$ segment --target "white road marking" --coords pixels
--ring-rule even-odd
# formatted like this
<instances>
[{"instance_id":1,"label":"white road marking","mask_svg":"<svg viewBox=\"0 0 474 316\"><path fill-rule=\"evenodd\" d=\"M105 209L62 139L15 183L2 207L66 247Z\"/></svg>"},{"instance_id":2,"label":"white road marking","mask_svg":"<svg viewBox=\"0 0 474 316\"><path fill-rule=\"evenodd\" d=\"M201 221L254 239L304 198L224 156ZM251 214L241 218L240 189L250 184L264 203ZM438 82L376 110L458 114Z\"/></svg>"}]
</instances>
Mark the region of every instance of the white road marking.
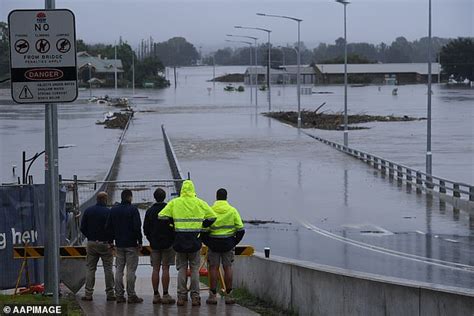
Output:
<instances>
[{"instance_id":1,"label":"white road marking","mask_svg":"<svg viewBox=\"0 0 474 316\"><path fill-rule=\"evenodd\" d=\"M416 233L423 235L425 235L427 234L419 230L416 230Z\"/></svg>"}]
</instances>

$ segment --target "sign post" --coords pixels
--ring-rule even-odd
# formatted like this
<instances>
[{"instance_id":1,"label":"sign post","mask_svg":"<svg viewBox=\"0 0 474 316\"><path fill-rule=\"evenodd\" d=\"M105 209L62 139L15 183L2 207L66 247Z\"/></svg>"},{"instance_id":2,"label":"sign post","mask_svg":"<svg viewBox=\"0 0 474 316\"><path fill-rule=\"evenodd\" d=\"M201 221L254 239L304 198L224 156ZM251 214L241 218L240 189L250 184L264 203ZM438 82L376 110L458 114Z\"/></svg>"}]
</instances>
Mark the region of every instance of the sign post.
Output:
<instances>
[{"instance_id":1,"label":"sign post","mask_svg":"<svg viewBox=\"0 0 474 316\"><path fill-rule=\"evenodd\" d=\"M45 0L46 10L14 10L8 15L10 38L11 87L12 99L18 103L45 103L45 183L46 187L45 206L46 215L45 222L45 292L53 296L53 302L59 305L59 186L58 163L58 138L57 103L73 102L77 97L77 67L75 43L76 43L74 14L68 10L52 10L55 6L54 0Z\"/></svg>"}]
</instances>

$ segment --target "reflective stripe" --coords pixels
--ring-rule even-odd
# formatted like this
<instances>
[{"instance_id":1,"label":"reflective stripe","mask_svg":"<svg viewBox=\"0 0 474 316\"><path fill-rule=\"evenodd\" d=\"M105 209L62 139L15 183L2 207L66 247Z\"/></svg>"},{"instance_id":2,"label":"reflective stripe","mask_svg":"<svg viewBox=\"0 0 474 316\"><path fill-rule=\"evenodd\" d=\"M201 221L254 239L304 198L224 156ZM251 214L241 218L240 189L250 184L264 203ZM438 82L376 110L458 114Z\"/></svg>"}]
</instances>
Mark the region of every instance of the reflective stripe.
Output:
<instances>
[{"instance_id":1,"label":"reflective stripe","mask_svg":"<svg viewBox=\"0 0 474 316\"><path fill-rule=\"evenodd\" d=\"M233 225L225 225L221 226L211 226L210 229L212 230L227 229L233 229L236 227Z\"/></svg>"},{"instance_id":2,"label":"reflective stripe","mask_svg":"<svg viewBox=\"0 0 474 316\"><path fill-rule=\"evenodd\" d=\"M204 219L202 218L174 218L174 222L203 222Z\"/></svg>"},{"instance_id":3,"label":"reflective stripe","mask_svg":"<svg viewBox=\"0 0 474 316\"><path fill-rule=\"evenodd\" d=\"M199 233L203 231L201 229L187 228L175 228L175 232L194 232Z\"/></svg>"},{"instance_id":4,"label":"reflective stripe","mask_svg":"<svg viewBox=\"0 0 474 316\"><path fill-rule=\"evenodd\" d=\"M218 235L212 235L212 234L211 232L210 237L215 238L227 238L235 236L235 234Z\"/></svg>"}]
</instances>

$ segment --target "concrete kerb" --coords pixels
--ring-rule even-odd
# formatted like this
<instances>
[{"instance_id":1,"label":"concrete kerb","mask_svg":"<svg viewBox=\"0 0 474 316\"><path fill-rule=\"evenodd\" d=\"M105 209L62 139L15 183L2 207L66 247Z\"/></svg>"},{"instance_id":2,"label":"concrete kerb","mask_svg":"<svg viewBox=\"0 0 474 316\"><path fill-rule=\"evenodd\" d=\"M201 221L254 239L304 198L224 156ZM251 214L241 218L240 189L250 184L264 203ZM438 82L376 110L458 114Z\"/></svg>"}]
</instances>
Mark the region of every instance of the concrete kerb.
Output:
<instances>
[{"instance_id":1,"label":"concrete kerb","mask_svg":"<svg viewBox=\"0 0 474 316\"><path fill-rule=\"evenodd\" d=\"M273 256L269 259L264 258L263 254L259 253L251 257L240 257L235 260L234 286L246 288L251 293L280 307L289 310L293 310L303 315L337 315L353 314L368 315L373 314L398 315L402 314L409 315L462 315L471 313L474 309L474 290L432 284L359 272L296 260Z\"/></svg>"}]
</instances>

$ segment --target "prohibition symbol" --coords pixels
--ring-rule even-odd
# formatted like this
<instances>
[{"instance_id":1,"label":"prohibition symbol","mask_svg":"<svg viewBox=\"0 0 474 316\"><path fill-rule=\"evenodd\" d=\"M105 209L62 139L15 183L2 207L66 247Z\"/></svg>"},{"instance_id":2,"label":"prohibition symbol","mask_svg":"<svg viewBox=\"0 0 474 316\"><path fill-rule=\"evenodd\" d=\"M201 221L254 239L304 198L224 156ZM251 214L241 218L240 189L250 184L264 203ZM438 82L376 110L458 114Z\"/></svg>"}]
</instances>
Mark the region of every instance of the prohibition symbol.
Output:
<instances>
[{"instance_id":1,"label":"prohibition symbol","mask_svg":"<svg viewBox=\"0 0 474 316\"><path fill-rule=\"evenodd\" d=\"M65 38L60 38L56 43L56 47L59 52L63 53L67 53L71 48L71 44L69 40Z\"/></svg>"},{"instance_id":2,"label":"prohibition symbol","mask_svg":"<svg viewBox=\"0 0 474 316\"><path fill-rule=\"evenodd\" d=\"M50 48L50 42L44 39L39 39L36 43L35 48L36 46L36 50L40 53L46 53L48 52Z\"/></svg>"},{"instance_id":3,"label":"prohibition symbol","mask_svg":"<svg viewBox=\"0 0 474 316\"><path fill-rule=\"evenodd\" d=\"M19 95L19 99L33 99L33 95L27 85L24 85Z\"/></svg>"},{"instance_id":4,"label":"prohibition symbol","mask_svg":"<svg viewBox=\"0 0 474 316\"><path fill-rule=\"evenodd\" d=\"M22 54L24 54L28 52L29 48L29 44L26 40L22 39L20 39L16 41L14 46L17 53Z\"/></svg>"}]
</instances>

